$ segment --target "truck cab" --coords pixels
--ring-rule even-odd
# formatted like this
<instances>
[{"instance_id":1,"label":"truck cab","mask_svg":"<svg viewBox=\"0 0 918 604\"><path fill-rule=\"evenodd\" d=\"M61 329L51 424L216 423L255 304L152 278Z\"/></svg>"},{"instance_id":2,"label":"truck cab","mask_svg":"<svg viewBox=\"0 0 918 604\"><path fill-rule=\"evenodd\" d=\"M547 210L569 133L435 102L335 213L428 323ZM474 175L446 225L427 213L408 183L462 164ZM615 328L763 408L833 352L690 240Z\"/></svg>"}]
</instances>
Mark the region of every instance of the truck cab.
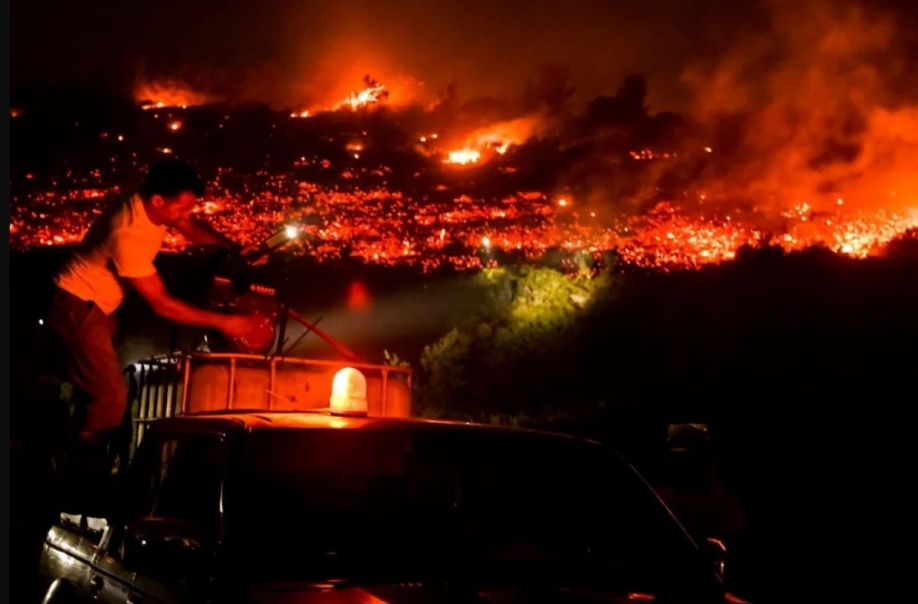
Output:
<instances>
[{"instance_id":1,"label":"truck cab","mask_svg":"<svg viewBox=\"0 0 918 604\"><path fill-rule=\"evenodd\" d=\"M598 443L543 432L406 418L372 417L353 412L222 411L160 419L150 423L109 509L98 517L64 515L48 534L41 561L42 591L47 602L154 603L215 602L266 603L440 601L519 602L541 593L540 601L626 601L723 602L726 595L710 555L692 540L650 488L624 460Z\"/></svg>"}]
</instances>

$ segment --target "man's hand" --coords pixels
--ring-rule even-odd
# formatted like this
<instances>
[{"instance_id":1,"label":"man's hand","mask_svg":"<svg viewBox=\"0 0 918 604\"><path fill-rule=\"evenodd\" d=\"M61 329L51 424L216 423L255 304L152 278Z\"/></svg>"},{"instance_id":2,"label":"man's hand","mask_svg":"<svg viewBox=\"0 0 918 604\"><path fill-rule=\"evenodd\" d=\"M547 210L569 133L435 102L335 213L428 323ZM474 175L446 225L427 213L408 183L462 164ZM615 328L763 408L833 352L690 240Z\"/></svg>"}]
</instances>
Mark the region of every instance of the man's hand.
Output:
<instances>
[{"instance_id":1,"label":"man's hand","mask_svg":"<svg viewBox=\"0 0 918 604\"><path fill-rule=\"evenodd\" d=\"M142 296L157 314L169 320L180 324L191 325L220 329L226 321L226 315L197 308L174 298L168 294L160 276L156 273L144 277L127 279L135 290Z\"/></svg>"},{"instance_id":2,"label":"man's hand","mask_svg":"<svg viewBox=\"0 0 918 604\"><path fill-rule=\"evenodd\" d=\"M264 317L253 315L228 315L219 329L229 338L234 339L257 337L266 326Z\"/></svg>"}]
</instances>

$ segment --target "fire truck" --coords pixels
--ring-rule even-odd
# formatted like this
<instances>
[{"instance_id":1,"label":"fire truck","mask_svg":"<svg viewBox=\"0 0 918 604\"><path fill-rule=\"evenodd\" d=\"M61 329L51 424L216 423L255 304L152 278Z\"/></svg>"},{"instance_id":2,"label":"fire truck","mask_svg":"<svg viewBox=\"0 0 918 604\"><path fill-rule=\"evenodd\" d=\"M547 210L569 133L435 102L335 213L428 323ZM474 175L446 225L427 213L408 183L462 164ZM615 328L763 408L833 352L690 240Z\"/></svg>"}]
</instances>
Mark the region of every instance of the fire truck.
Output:
<instances>
[{"instance_id":1,"label":"fire truck","mask_svg":"<svg viewBox=\"0 0 918 604\"><path fill-rule=\"evenodd\" d=\"M251 255L226 254L216 257L207 296L207 307L217 311L252 314L262 319L260 329L245 338L230 341L217 332L204 333L197 348L148 358L135 363L139 389L133 416L132 454L140 442L149 423L161 418L217 412L312 411L328 408L336 375L359 373L366 382L366 413L372 417L410 417L412 376L410 368L369 363L340 342L292 309L284 298L287 271L270 262L277 257L274 253L302 235L303 226L289 225L268 237ZM302 325L306 334L318 336L335 351L337 359L327 360L300 358L289 354L298 342L287 342L287 326L291 323Z\"/></svg>"}]
</instances>

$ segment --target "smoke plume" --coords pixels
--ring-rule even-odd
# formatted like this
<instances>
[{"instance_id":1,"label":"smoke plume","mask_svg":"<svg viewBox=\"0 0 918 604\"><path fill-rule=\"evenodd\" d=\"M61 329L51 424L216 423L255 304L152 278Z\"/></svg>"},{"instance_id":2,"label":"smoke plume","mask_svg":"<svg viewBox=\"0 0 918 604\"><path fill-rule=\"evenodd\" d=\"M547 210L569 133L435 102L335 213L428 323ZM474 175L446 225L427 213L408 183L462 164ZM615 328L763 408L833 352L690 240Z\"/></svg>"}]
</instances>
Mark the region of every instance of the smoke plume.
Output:
<instances>
[{"instance_id":1,"label":"smoke plume","mask_svg":"<svg viewBox=\"0 0 918 604\"><path fill-rule=\"evenodd\" d=\"M704 126L705 144L713 148L712 161L701 179L707 195L743 198L784 208L805 205L819 212L844 204L845 208L883 208L894 211L918 204L918 103L910 80L909 43L904 30L898 26L894 14L871 9L868 4L771 0L769 26L761 33L746 38L711 66L694 65L684 70L683 81L695 93L690 115Z\"/></svg>"}]
</instances>

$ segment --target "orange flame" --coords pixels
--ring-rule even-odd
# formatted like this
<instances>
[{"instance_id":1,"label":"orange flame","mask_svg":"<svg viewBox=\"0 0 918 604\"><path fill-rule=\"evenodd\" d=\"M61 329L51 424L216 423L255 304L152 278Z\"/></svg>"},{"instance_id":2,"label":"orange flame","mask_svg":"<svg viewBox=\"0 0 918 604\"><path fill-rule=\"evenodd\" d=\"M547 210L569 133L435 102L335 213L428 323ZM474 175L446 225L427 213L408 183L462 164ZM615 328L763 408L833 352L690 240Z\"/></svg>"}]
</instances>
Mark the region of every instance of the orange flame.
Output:
<instances>
[{"instance_id":1,"label":"orange flame","mask_svg":"<svg viewBox=\"0 0 918 604\"><path fill-rule=\"evenodd\" d=\"M481 155L479 151L472 149L462 149L464 150L452 151L448 153L447 163L450 163L464 165L471 163L477 163L479 160Z\"/></svg>"},{"instance_id":2,"label":"orange flame","mask_svg":"<svg viewBox=\"0 0 918 604\"><path fill-rule=\"evenodd\" d=\"M191 106L203 105L208 102L207 96L193 90L184 84L172 82L141 82L134 87L134 100L140 104L143 109L166 108L185 108Z\"/></svg>"},{"instance_id":3,"label":"orange flame","mask_svg":"<svg viewBox=\"0 0 918 604\"><path fill-rule=\"evenodd\" d=\"M492 158L495 154L504 155L511 146L522 144L538 132L539 120L534 117L526 117L495 124L474 131L466 137L464 142L459 150L449 151L446 163L458 164L462 165L479 162L483 153L487 153Z\"/></svg>"},{"instance_id":4,"label":"orange flame","mask_svg":"<svg viewBox=\"0 0 918 604\"><path fill-rule=\"evenodd\" d=\"M353 91L341 102L335 106L335 110L348 108L355 110L380 102L388 97L389 93L385 86L374 80L368 76L364 77L365 89L359 92Z\"/></svg>"}]
</instances>

